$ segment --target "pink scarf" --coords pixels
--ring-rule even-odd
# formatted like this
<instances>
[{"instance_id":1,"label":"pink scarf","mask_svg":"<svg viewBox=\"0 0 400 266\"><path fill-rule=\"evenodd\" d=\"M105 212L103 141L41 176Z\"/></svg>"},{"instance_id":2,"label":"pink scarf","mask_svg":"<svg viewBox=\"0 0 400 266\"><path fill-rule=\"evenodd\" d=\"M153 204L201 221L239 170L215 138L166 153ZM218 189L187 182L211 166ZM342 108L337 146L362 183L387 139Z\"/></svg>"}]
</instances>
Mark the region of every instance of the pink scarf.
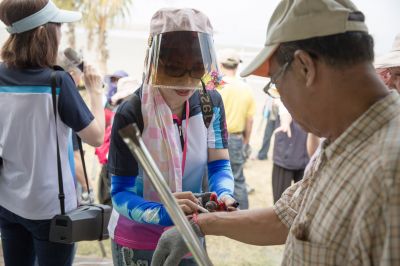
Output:
<instances>
[{"instance_id":1,"label":"pink scarf","mask_svg":"<svg viewBox=\"0 0 400 266\"><path fill-rule=\"evenodd\" d=\"M144 85L142 93L141 107L144 125L142 136L143 141L153 158L172 192L178 192L182 191L182 175L181 160L179 152L180 148L175 137L175 127L173 122L172 113L170 109L164 100L159 90L149 85ZM147 175L144 172L143 177L144 186L143 195L145 199L153 201L160 201L157 193Z\"/></svg>"}]
</instances>

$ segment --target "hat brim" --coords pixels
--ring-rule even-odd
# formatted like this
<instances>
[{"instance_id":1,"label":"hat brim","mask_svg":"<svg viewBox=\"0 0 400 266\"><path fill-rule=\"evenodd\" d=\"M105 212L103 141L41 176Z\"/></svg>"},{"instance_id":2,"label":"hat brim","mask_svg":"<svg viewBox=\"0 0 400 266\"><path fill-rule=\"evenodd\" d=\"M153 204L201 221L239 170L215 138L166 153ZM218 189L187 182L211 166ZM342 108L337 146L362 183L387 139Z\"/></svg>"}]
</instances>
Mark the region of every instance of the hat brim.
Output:
<instances>
[{"instance_id":1,"label":"hat brim","mask_svg":"<svg viewBox=\"0 0 400 266\"><path fill-rule=\"evenodd\" d=\"M374 63L375 68L383 68L400 67L400 51L391 51L389 53L379 57L377 57Z\"/></svg>"},{"instance_id":2,"label":"hat brim","mask_svg":"<svg viewBox=\"0 0 400 266\"><path fill-rule=\"evenodd\" d=\"M264 77L269 77L269 69L270 63L269 61L271 57L276 50L278 48L279 44L271 44L273 45L268 45L263 48L253 60L241 73L241 77L245 77L250 75L254 75Z\"/></svg>"},{"instance_id":3,"label":"hat brim","mask_svg":"<svg viewBox=\"0 0 400 266\"><path fill-rule=\"evenodd\" d=\"M136 88L131 88L133 89L128 89L117 91L111 98L111 100L112 104L116 104L118 101L127 97L134 93L134 92Z\"/></svg>"},{"instance_id":4,"label":"hat brim","mask_svg":"<svg viewBox=\"0 0 400 266\"><path fill-rule=\"evenodd\" d=\"M48 22L61 23L68 23L75 22L81 20L82 16L82 15L80 12L64 10L61 9L57 11L59 12Z\"/></svg>"},{"instance_id":5,"label":"hat brim","mask_svg":"<svg viewBox=\"0 0 400 266\"><path fill-rule=\"evenodd\" d=\"M129 77L124 77L119 80L117 84L117 91L111 98L111 103L116 104L119 100L123 99L132 94L139 88L141 84L140 85L139 81L133 78L128 76Z\"/></svg>"}]
</instances>

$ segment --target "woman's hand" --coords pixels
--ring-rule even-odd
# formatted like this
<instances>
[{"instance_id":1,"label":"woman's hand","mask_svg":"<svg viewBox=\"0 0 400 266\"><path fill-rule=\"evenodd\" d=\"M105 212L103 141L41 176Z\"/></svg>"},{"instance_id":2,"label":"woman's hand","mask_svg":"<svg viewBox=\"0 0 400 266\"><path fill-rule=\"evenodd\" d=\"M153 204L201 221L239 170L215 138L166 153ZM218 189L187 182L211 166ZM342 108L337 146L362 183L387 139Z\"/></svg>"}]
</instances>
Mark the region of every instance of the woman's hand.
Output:
<instances>
[{"instance_id":1,"label":"woman's hand","mask_svg":"<svg viewBox=\"0 0 400 266\"><path fill-rule=\"evenodd\" d=\"M190 215L199 210L199 203L198 199L194 196L192 192L188 191L184 192L177 192L173 193L173 194L177 200L178 204L186 215Z\"/></svg>"},{"instance_id":2,"label":"woman's hand","mask_svg":"<svg viewBox=\"0 0 400 266\"><path fill-rule=\"evenodd\" d=\"M89 94L102 94L102 78L98 72L92 65L86 64L84 66L84 78L85 86Z\"/></svg>"},{"instance_id":3,"label":"woman's hand","mask_svg":"<svg viewBox=\"0 0 400 266\"><path fill-rule=\"evenodd\" d=\"M225 195L220 198L220 200L224 203L226 207L226 211L230 212L231 211L236 211L238 206L239 206L237 201L235 199L228 195Z\"/></svg>"}]
</instances>

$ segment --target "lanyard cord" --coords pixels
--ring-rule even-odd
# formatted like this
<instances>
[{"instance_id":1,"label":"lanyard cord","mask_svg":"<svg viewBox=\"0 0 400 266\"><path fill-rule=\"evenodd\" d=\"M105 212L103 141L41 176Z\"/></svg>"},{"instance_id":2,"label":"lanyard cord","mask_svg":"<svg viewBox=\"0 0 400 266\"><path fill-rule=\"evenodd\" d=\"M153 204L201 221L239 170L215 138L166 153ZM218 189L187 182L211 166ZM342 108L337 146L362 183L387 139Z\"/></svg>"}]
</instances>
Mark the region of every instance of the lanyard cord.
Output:
<instances>
[{"instance_id":1,"label":"lanyard cord","mask_svg":"<svg viewBox=\"0 0 400 266\"><path fill-rule=\"evenodd\" d=\"M188 140L187 136L189 123L189 101L186 101L186 122L185 131L184 144L182 158L182 179L184 174L185 168L186 159L187 153L187 144Z\"/></svg>"}]
</instances>

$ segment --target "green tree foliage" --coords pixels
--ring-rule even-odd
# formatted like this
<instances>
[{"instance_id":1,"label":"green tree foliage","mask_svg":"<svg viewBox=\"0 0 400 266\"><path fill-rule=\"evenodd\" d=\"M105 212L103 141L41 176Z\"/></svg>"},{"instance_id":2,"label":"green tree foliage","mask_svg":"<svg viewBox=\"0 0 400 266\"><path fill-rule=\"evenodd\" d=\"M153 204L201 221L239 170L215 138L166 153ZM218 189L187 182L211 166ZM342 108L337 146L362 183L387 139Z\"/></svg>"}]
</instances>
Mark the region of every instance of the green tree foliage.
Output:
<instances>
[{"instance_id":1,"label":"green tree foliage","mask_svg":"<svg viewBox=\"0 0 400 266\"><path fill-rule=\"evenodd\" d=\"M97 43L97 48L96 50L99 54L98 58L99 58L100 69L103 73L107 73L107 61L109 57L109 52L107 46L107 36L109 28L113 26L117 19L122 19L130 15L130 7L133 1L131 0L54 0L54 2L58 7L69 10L79 10L83 13L82 25L88 31L87 38L88 49L91 50L93 43ZM75 31L76 23L68 23L68 43L71 48L76 48L76 35ZM97 38L97 42L93 41Z\"/></svg>"},{"instance_id":2,"label":"green tree foliage","mask_svg":"<svg viewBox=\"0 0 400 266\"><path fill-rule=\"evenodd\" d=\"M103 73L107 73L107 61L109 57L109 53L107 47L107 39L108 29L113 26L117 19L125 18L131 13L129 8L132 4L132 0L82 0L82 6L81 10L84 15L84 24L89 33L88 38L91 38L91 36L97 35L97 49L96 49L99 53L100 69ZM92 40L88 39L89 43Z\"/></svg>"},{"instance_id":3,"label":"green tree foliage","mask_svg":"<svg viewBox=\"0 0 400 266\"><path fill-rule=\"evenodd\" d=\"M59 7L63 9L70 10L79 10L82 4L82 0L53 0L54 3ZM76 49L76 35L75 30L76 24L74 23L68 23L67 25L68 29L67 36L68 40L68 44L71 48Z\"/></svg>"}]
</instances>

